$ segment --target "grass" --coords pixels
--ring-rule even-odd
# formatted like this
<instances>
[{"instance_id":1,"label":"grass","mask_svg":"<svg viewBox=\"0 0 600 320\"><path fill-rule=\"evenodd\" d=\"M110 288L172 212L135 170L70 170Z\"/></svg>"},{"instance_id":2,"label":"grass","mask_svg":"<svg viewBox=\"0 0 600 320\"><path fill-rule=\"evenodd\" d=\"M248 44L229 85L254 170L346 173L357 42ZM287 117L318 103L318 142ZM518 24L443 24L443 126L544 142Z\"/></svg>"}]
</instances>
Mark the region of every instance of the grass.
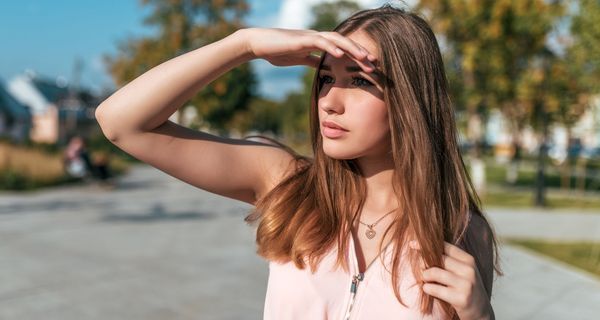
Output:
<instances>
[{"instance_id":1,"label":"grass","mask_svg":"<svg viewBox=\"0 0 600 320\"><path fill-rule=\"evenodd\" d=\"M532 208L534 203L534 192L533 188L525 190L500 188L498 189L492 189L480 197L484 207L498 207L521 208ZM579 209L583 212L595 212L600 213L600 197L594 197L548 192L546 195L546 208L551 209Z\"/></svg>"},{"instance_id":2,"label":"grass","mask_svg":"<svg viewBox=\"0 0 600 320\"><path fill-rule=\"evenodd\" d=\"M524 247L561 261L591 273L600 278L600 243L588 242L554 242L527 240L517 240L513 239L508 241L508 243Z\"/></svg>"},{"instance_id":3,"label":"grass","mask_svg":"<svg viewBox=\"0 0 600 320\"><path fill-rule=\"evenodd\" d=\"M43 151L24 147L14 146L3 142L0 146L0 188L5 189L28 189L33 187L46 185L65 180L61 156Z\"/></svg>"},{"instance_id":4,"label":"grass","mask_svg":"<svg viewBox=\"0 0 600 320\"><path fill-rule=\"evenodd\" d=\"M513 184L506 183L506 165L498 164L491 158L485 158L486 168L487 189L485 193L480 194L484 207L532 208L534 204L534 187L536 180L535 164L531 161L524 161L520 167L517 181ZM590 212L594 211L600 213L600 183L599 178L587 177L584 191L574 188L579 182L574 176L568 180L570 188L561 188L561 179L558 168L549 163L545 178L546 188L546 207L550 209L579 209ZM589 167L596 163L588 163Z\"/></svg>"},{"instance_id":5,"label":"grass","mask_svg":"<svg viewBox=\"0 0 600 320\"><path fill-rule=\"evenodd\" d=\"M35 148L23 146L17 146L4 142L0 142L0 190L32 190L37 188L74 182L79 180L69 177L65 172L63 166L61 152L45 150L42 148ZM111 171L117 174L125 171L128 166L125 160L118 157L112 157L110 161ZM92 157L94 156L94 152L92 152Z\"/></svg>"},{"instance_id":6,"label":"grass","mask_svg":"<svg viewBox=\"0 0 600 320\"><path fill-rule=\"evenodd\" d=\"M524 162L520 167L517 181L512 186L505 181L506 173L506 165L496 163L491 159L486 159L486 174L487 182L491 184L510 187L529 187L533 188L536 182L536 164L532 162ZM548 164L545 175L545 186L552 188L562 188L560 172L560 167ZM588 176L585 180L585 191L600 191L600 179ZM583 181L579 181L574 175L566 180L567 184L565 189L575 189L578 184L581 185ZM588 167L591 168L596 165L589 162ZM575 171L573 168L572 175Z\"/></svg>"}]
</instances>

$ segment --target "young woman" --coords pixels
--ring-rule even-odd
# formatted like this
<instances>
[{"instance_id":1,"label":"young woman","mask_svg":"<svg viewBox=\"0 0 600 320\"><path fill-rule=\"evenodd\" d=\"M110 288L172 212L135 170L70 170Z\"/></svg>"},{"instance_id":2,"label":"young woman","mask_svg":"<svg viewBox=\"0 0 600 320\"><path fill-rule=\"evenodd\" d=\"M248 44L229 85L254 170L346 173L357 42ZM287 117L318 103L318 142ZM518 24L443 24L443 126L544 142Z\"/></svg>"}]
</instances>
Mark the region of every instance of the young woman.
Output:
<instances>
[{"instance_id":1,"label":"young woman","mask_svg":"<svg viewBox=\"0 0 600 320\"><path fill-rule=\"evenodd\" d=\"M388 6L359 12L342 23L332 32L253 28L240 30L221 40L172 59L150 70L109 97L97 110L96 115L105 135L120 148L167 173L204 190L253 204L256 208L245 220L257 223L258 253L271 262L264 317L268 319L487 319L495 318L490 302L494 269L497 265L496 244L493 232L479 208L479 201L471 186L457 145L455 124L440 52L434 35L425 21L413 14ZM306 65L317 68L310 108L311 134L314 158L302 157L285 147L271 144L224 138L184 128L167 120L180 106L204 86L235 66L260 57L277 66ZM311 54L316 51L323 51L321 58Z\"/></svg>"}]
</instances>

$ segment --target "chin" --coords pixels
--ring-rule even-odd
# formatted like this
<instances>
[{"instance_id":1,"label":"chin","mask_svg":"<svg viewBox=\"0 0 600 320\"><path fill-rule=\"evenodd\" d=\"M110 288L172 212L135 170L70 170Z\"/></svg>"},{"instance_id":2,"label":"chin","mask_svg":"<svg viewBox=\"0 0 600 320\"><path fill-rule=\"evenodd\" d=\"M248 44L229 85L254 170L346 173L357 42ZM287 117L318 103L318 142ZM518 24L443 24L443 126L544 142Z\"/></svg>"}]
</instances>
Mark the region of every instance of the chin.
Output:
<instances>
[{"instance_id":1,"label":"chin","mask_svg":"<svg viewBox=\"0 0 600 320\"><path fill-rule=\"evenodd\" d=\"M342 144L336 142L332 142L324 141L323 144L323 150L324 154L331 158L338 160L347 160L354 159L358 157L360 153L347 147Z\"/></svg>"}]
</instances>

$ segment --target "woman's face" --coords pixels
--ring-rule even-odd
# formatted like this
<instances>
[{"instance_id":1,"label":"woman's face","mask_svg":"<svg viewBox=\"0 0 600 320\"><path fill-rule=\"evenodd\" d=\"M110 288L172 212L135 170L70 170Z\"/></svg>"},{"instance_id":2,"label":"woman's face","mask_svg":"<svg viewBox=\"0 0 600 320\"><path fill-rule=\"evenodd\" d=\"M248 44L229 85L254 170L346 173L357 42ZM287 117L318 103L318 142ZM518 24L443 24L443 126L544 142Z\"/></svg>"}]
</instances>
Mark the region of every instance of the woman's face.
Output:
<instances>
[{"instance_id":1,"label":"woman's face","mask_svg":"<svg viewBox=\"0 0 600 320\"><path fill-rule=\"evenodd\" d=\"M361 69L355 61L346 55L339 59L327 54L319 71L319 81L318 112L324 152L327 156L337 159L354 159L366 156L382 156L389 152L391 144L387 109L383 99L383 88L376 73L368 73ZM362 46L378 59L373 62L377 66L379 59L378 47L363 31L357 31L347 36Z\"/></svg>"}]
</instances>

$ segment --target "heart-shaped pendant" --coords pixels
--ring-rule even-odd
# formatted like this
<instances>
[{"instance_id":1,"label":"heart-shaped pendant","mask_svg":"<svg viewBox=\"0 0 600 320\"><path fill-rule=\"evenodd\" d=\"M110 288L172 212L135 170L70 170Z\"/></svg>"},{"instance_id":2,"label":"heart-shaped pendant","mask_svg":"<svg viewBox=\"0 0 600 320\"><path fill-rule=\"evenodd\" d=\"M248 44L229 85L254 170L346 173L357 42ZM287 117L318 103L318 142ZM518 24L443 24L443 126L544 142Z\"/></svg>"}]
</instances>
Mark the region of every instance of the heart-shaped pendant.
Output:
<instances>
[{"instance_id":1,"label":"heart-shaped pendant","mask_svg":"<svg viewBox=\"0 0 600 320\"><path fill-rule=\"evenodd\" d=\"M368 239L372 239L376 234L376 232L374 230L370 229L366 231L365 234L366 235Z\"/></svg>"}]
</instances>

